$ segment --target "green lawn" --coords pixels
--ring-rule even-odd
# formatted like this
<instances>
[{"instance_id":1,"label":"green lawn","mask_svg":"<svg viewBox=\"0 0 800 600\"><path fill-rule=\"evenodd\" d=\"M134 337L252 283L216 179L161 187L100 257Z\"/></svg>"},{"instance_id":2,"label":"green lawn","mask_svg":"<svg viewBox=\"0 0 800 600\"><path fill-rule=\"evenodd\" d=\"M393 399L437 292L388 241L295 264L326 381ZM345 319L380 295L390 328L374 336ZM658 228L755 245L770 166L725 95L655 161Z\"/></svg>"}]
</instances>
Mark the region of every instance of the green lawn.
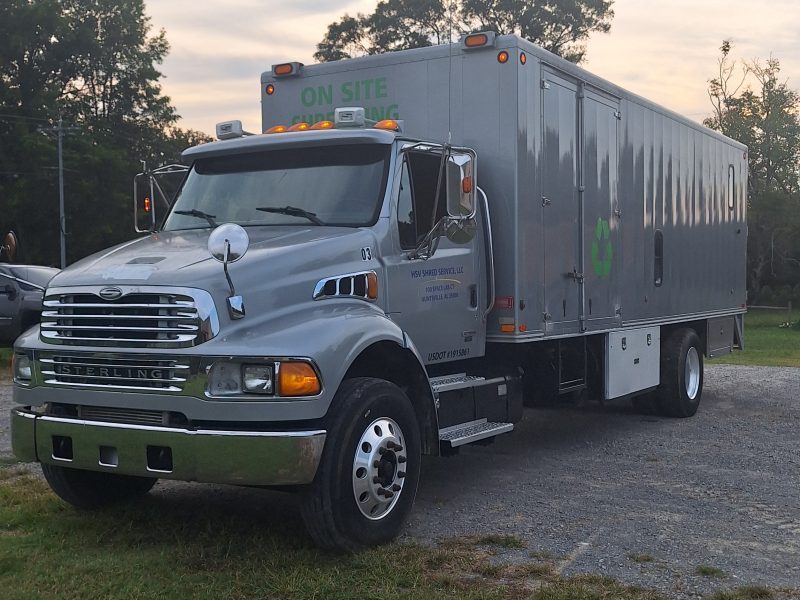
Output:
<instances>
[{"instance_id":1,"label":"green lawn","mask_svg":"<svg viewBox=\"0 0 800 600\"><path fill-rule=\"evenodd\" d=\"M744 321L745 351L736 351L729 355L708 361L711 364L732 364L766 366L781 366L800 367L800 326L788 327L779 327L788 322L797 324L800 319L800 311L796 310L789 314L785 311L753 309L745 315Z\"/></svg>"}]
</instances>

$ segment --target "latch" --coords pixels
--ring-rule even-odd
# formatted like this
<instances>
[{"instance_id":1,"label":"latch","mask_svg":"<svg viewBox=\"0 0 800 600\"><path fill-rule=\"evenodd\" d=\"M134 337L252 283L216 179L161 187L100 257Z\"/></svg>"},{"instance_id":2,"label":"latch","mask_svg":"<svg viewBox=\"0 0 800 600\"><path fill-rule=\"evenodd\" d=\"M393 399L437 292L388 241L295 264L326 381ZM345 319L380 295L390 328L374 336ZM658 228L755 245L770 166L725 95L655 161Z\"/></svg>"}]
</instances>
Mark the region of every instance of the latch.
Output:
<instances>
[{"instance_id":1,"label":"latch","mask_svg":"<svg viewBox=\"0 0 800 600\"><path fill-rule=\"evenodd\" d=\"M568 278L574 279L575 281L579 283L583 283L585 278L583 273L577 272L577 270L573 268L573 272L570 272L566 274Z\"/></svg>"}]
</instances>

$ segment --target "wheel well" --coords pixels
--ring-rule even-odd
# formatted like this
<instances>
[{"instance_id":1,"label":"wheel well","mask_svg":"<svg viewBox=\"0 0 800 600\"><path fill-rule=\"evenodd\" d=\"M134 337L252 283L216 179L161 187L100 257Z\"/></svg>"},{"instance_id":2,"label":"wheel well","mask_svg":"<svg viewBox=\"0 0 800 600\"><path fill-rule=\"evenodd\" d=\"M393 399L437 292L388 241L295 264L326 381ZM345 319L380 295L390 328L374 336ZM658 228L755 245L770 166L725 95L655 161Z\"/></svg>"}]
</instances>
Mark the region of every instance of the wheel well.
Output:
<instances>
[{"instance_id":1,"label":"wheel well","mask_svg":"<svg viewBox=\"0 0 800 600\"><path fill-rule=\"evenodd\" d=\"M393 383L403 390L411 402L416 414L420 429L423 454L439 454L438 422L428 379L426 374L413 352L390 341L382 341L367 347L351 365L345 375L345 379L356 377L376 377Z\"/></svg>"},{"instance_id":2,"label":"wheel well","mask_svg":"<svg viewBox=\"0 0 800 600\"><path fill-rule=\"evenodd\" d=\"M683 329L689 329L694 330L701 342L701 348L704 356L708 357L707 346L707 322L704 320L696 320L698 321L684 322L661 326L661 335L662 343L666 341L676 330Z\"/></svg>"}]
</instances>

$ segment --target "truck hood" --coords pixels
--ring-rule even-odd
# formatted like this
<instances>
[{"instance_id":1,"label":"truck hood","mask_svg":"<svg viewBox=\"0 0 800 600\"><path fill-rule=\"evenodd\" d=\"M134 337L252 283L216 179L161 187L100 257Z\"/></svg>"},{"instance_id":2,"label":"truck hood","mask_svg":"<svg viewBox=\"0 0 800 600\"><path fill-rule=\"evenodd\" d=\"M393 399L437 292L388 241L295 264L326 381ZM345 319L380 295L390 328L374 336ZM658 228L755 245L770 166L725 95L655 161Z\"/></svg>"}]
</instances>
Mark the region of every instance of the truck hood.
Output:
<instances>
[{"instance_id":1,"label":"truck hood","mask_svg":"<svg viewBox=\"0 0 800 600\"><path fill-rule=\"evenodd\" d=\"M163 285L205 288L204 281L208 278L219 279L222 275L222 266L210 256L206 245L212 229L204 229L158 232L120 245L88 257L68 267L53 278L49 285L54 287L114 284L141 285ZM263 226L246 228L251 243L246 254L232 269L248 271L259 265L262 273L273 270L268 267L293 263L297 269L299 256L314 262L318 257L324 262L332 262L341 258L340 253L348 249L355 255L361 247L373 245L374 236L369 230L338 227Z\"/></svg>"}]
</instances>

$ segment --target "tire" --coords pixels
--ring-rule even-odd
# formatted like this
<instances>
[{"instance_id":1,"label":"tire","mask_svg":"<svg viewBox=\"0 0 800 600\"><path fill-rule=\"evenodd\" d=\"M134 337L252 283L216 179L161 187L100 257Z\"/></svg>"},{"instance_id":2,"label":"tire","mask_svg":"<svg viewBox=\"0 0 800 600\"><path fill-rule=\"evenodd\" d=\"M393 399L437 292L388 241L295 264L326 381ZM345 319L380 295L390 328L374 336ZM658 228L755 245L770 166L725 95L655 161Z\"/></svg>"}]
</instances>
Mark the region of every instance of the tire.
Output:
<instances>
[{"instance_id":1,"label":"tire","mask_svg":"<svg viewBox=\"0 0 800 600\"><path fill-rule=\"evenodd\" d=\"M44 476L53 492L66 502L80 509L91 510L114 504L130 501L145 495L154 485L158 479L120 475L110 473L89 471L45 464L41 464Z\"/></svg>"},{"instance_id":2,"label":"tire","mask_svg":"<svg viewBox=\"0 0 800 600\"><path fill-rule=\"evenodd\" d=\"M699 337L693 329L683 328L673 332L661 349L661 383L656 393L659 415L671 417L684 418L693 416L697 411L701 400L703 385L703 354Z\"/></svg>"},{"instance_id":3,"label":"tire","mask_svg":"<svg viewBox=\"0 0 800 600\"><path fill-rule=\"evenodd\" d=\"M301 511L306 527L317 545L328 550L351 552L391 541L399 534L412 507L417 490L421 460L421 445L419 427L414 410L406 394L393 383L374 378L354 378L343 381L328 412L326 441L321 461L314 481L304 494ZM387 489L392 497L383 496Z\"/></svg>"}]
</instances>

